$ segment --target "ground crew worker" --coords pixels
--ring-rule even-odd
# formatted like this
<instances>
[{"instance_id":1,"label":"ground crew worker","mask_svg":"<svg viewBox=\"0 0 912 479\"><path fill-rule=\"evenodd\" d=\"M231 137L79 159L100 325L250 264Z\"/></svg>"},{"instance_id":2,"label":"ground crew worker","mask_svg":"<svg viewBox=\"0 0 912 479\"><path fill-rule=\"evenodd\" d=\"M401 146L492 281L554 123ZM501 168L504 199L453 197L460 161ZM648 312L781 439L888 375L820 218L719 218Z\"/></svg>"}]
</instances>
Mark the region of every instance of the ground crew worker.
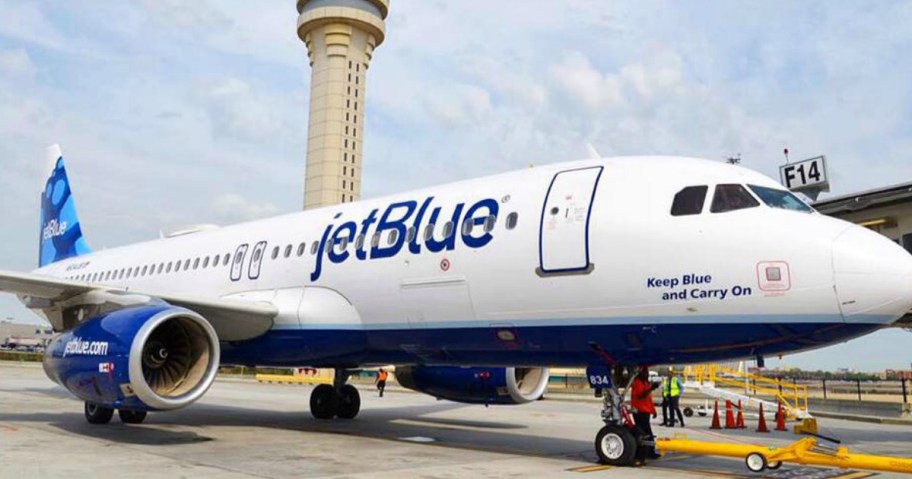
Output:
<instances>
[{"instance_id":1,"label":"ground crew worker","mask_svg":"<svg viewBox=\"0 0 912 479\"><path fill-rule=\"evenodd\" d=\"M667 427L673 427L673 419L671 422L669 421L668 412L670 405L670 400L669 393L670 395L669 381L667 377L662 379L662 400L661 404L662 410L662 426Z\"/></svg>"},{"instance_id":2,"label":"ground crew worker","mask_svg":"<svg viewBox=\"0 0 912 479\"><path fill-rule=\"evenodd\" d=\"M684 388L680 378L676 376L673 368L669 368L667 377L663 384L663 397L667 398L668 407L670 414L670 419L664 424L668 427L674 427L676 413L680 423L681 427L685 427L683 414L680 408L680 397ZM663 407L663 417L665 410Z\"/></svg>"},{"instance_id":3,"label":"ground crew worker","mask_svg":"<svg viewBox=\"0 0 912 479\"><path fill-rule=\"evenodd\" d=\"M378 370L378 374L375 380L377 388L379 392L379 397L383 397L385 387L388 376L388 372L382 368Z\"/></svg>"},{"instance_id":4,"label":"ground crew worker","mask_svg":"<svg viewBox=\"0 0 912 479\"><path fill-rule=\"evenodd\" d=\"M650 423L650 418L658 416L657 415L651 392L660 386L656 384L649 383L649 373L648 368L642 367L631 386L631 407L636 410L634 417L635 425L643 433L643 437L649 441L654 441L654 437ZM646 458L652 459L656 459L662 456L657 454L654 445L638 448L635 460L635 465L643 465Z\"/></svg>"}]
</instances>

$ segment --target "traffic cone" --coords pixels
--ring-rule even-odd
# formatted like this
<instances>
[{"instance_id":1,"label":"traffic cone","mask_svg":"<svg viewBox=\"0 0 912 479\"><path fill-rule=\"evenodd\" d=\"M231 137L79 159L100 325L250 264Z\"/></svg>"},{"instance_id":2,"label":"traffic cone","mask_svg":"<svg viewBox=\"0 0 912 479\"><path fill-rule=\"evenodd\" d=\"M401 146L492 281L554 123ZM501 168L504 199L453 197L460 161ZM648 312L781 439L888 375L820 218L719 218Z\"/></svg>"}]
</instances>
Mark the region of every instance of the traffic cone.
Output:
<instances>
[{"instance_id":1,"label":"traffic cone","mask_svg":"<svg viewBox=\"0 0 912 479\"><path fill-rule=\"evenodd\" d=\"M717 430L721 429L720 419L718 407L718 399L715 402L714 412L712 422L710 429Z\"/></svg>"},{"instance_id":2,"label":"traffic cone","mask_svg":"<svg viewBox=\"0 0 912 479\"><path fill-rule=\"evenodd\" d=\"M761 433L768 433L770 432L767 426L764 413L763 406L761 402L759 410L759 417L758 426L756 432Z\"/></svg>"},{"instance_id":3,"label":"traffic cone","mask_svg":"<svg viewBox=\"0 0 912 479\"><path fill-rule=\"evenodd\" d=\"M726 416L725 429L734 429L735 427L734 414L733 416L732 404L730 400L726 400Z\"/></svg>"},{"instance_id":4,"label":"traffic cone","mask_svg":"<svg viewBox=\"0 0 912 479\"><path fill-rule=\"evenodd\" d=\"M739 400L737 407L738 410L736 418L736 422L735 427L739 429L744 429L746 428L744 420L742 405L741 400Z\"/></svg>"},{"instance_id":5,"label":"traffic cone","mask_svg":"<svg viewBox=\"0 0 912 479\"><path fill-rule=\"evenodd\" d=\"M776 431L786 431L788 430L785 424L785 415L782 407L781 400L778 406L778 410L776 414Z\"/></svg>"}]
</instances>

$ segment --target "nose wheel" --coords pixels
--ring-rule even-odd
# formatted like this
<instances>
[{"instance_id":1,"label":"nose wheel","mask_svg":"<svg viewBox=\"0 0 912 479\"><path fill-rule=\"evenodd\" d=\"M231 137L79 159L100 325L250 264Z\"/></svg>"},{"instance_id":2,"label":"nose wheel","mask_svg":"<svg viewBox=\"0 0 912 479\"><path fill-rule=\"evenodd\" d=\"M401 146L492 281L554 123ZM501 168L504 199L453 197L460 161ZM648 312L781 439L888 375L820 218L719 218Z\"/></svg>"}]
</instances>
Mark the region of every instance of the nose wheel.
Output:
<instances>
[{"instance_id":1,"label":"nose wheel","mask_svg":"<svg viewBox=\"0 0 912 479\"><path fill-rule=\"evenodd\" d=\"M635 427L630 413L627 409L623 399L635 376L635 370L628 371L616 366L607 367L607 375L608 381L599 384L602 391L602 407L601 416L605 426L599 430L596 436L594 445L600 463L619 467L633 466L636 461L641 448L649 446L643 434ZM627 384L623 389L618 389L617 384Z\"/></svg>"},{"instance_id":2,"label":"nose wheel","mask_svg":"<svg viewBox=\"0 0 912 479\"><path fill-rule=\"evenodd\" d=\"M310 401L311 414L318 419L331 419L335 417L342 419L353 419L359 414L361 402L359 391L354 386L345 383L349 377L349 373L342 369L336 369L333 385L321 384L314 388L311 394Z\"/></svg>"}]
</instances>

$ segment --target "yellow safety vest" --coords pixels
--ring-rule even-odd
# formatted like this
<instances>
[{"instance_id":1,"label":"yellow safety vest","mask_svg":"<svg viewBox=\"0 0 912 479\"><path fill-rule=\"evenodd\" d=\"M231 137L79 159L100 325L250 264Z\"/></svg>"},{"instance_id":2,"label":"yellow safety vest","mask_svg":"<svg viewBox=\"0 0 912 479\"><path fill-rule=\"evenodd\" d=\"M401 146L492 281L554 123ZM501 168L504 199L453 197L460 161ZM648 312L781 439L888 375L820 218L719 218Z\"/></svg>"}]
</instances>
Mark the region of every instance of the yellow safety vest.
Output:
<instances>
[{"instance_id":1,"label":"yellow safety vest","mask_svg":"<svg viewBox=\"0 0 912 479\"><path fill-rule=\"evenodd\" d=\"M678 397L681 393L679 381L677 378L667 378L663 380L663 397Z\"/></svg>"}]
</instances>

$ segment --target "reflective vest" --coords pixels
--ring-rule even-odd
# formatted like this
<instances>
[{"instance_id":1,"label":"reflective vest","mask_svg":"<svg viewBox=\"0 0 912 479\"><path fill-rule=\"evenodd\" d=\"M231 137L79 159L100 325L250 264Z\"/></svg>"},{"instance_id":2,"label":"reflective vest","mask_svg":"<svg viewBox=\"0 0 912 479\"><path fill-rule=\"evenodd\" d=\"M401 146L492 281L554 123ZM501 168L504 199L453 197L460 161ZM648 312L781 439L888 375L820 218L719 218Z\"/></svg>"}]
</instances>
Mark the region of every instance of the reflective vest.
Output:
<instances>
[{"instance_id":1,"label":"reflective vest","mask_svg":"<svg viewBox=\"0 0 912 479\"><path fill-rule=\"evenodd\" d=\"M377 380L380 381L386 381L387 379L388 373L385 371L379 371Z\"/></svg>"},{"instance_id":2,"label":"reflective vest","mask_svg":"<svg viewBox=\"0 0 912 479\"><path fill-rule=\"evenodd\" d=\"M663 397L675 397L680 396L681 392L680 379L676 377L674 378L667 378L663 380Z\"/></svg>"}]
</instances>

